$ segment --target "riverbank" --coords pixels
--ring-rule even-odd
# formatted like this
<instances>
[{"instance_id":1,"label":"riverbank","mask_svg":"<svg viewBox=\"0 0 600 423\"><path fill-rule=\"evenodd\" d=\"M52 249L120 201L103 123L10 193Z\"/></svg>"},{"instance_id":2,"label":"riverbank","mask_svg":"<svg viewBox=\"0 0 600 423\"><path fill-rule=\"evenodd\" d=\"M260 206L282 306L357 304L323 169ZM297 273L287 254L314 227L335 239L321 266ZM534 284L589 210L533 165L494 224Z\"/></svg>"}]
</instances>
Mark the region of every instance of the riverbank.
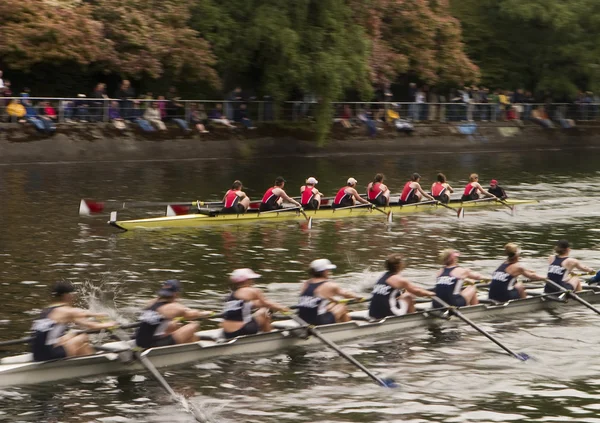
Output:
<instances>
[{"instance_id":1,"label":"riverbank","mask_svg":"<svg viewBox=\"0 0 600 423\"><path fill-rule=\"evenodd\" d=\"M110 123L59 125L55 134L48 136L39 135L30 125L14 124L0 124L0 163L7 164L11 163L149 160L212 159L299 155L298 156L362 154L368 153L387 154L403 154L427 152L498 151L521 151L562 148L600 148L600 126L593 125L579 126L569 129L545 129L532 124L508 123L461 124L449 124L415 125L415 131L410 135L399 133L391 128L382 128L374 138L366 137L364 128L346 129L337 126L332 132L330 142L324 147L318 147L313 140L313 133L308 123L300 123L295 126L271 124L264 124L256 130L213 128L210 134L186 133L175 127L163 133L144 133L130 125L127 130L119 131Z\"/></svg>"}]
</instances>

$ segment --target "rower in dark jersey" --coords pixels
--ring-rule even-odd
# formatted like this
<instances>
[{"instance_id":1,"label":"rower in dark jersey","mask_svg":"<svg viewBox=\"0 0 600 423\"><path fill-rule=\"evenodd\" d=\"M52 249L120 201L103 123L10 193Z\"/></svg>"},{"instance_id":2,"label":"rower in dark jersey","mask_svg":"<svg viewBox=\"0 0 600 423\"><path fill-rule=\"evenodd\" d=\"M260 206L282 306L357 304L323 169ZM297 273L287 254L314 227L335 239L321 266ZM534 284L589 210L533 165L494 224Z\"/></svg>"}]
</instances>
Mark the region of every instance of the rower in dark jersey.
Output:
<instances>
[{"instance_id":1,"label":"rower in dark jersey","mask_svg":"<svg viewBox=\"0 0 600 423\"><path fill-rule=\"evenodd\" d=\"M437 273L434 291L440 299L453 306L459 307L478 304L477 290L475 286L470 286L462 289L463 283L466 278L478 279L483 279L482 275L469 269L458 266L458 258L461 254L457 251L452 249L445 249L440 255L440 260L444 266ZM443 307L434 300L433 305L434 308Z\"/></svg>"},{"instance_id":2,"label":"rower in dark jersey","mask_svg":"<svg viewBox=\"0 0 600 423\"><path fill-rule=\"evenodd\" d=\"M349 291L344 290L336 283L330 280L330 271L336 268L328 259L318 259L310 262L309 274L311 278L303 283L298 305L298 314L301 319L312 325L317 325L332 324L338 322L346 322L350 320L347 309L345 305L336 303L336 297L362 299L362 297Z\"/></svg>"},{"instance_id":3,"label":"rower in dark jersey","mask_svg":"<svg viewBox=\"0 0 600 423\"><path fill-rule=\"evenodd\" d=\"M593 272L593 269L580 263L579 260L569 257L571 250L568 240L559 240L555 247L555 255L549 257L548 261L549 265L547 277L567 290L578 292L582 290L580 277L570 275L573 269L578 269L587 272ZM546 283L543 291L547 293L560 292L553 284Z\"/></svg>"},{"instance_id":4,"label":"rower in dark jersey","mask_svg":"<svg viewBox=\"0 0 600 423\"><path fill-rule=\"evenodd\" d=\"M449 184L446 179L446 176L442 173L437 174L437 181L432 184L431 190L431 194L435 200L439 201L442 203L447 204L450 199L449 194L454 192L453 188Z\"/></svg>"},{"instance_id":5,"label":"rower in dark jersey","mask_svg":"<svg viewBox=\"0 0 600 423\"><path fill-rule=\"evenodd\" d=\"M423 190L419 183L421 176L417 173L413 173L411 180L406 183L400 196L398 203L400 205L405 205L419 203L422 199L422 197L428 198L430 200L434 200L434 198Z\"/></svg>"},{"instance_id":6,"label":"rower in dark jersey","mask_svg":"<svg viewBox=\"0 0 600 423\"><path fill-rule=\"evenodd\" d=\"M350 207L355 206L357 202L363 204L370 204L367 200L363 199L358 193L356 189L357 181L355 178L351 177L347 180L346 186L341 188L336 195L332 206L334 209L337 208Z\"/></svg>"},{"instance_id":7,"label":"rower in dark jersey","mask_svg":"<svg viewBox=\"0 0 600 423\"><path fill-rule=\"evenodd\" d=\"M73 323L88 329L106 329L116 326L115 322L98 323L87 319L92 318L106 318L106 314L93 313L89 311L73 307L75 298L74 287L70 282L62 281L56 283L52 290L53 301L47 308L43 309L38 318L34 321L31 329L33 338L31 346L34 361L43 361L94 354L95 350L89 343L89 337L85 334L67 333L68 325Z\"/></svg>"},{"instance_id":8,"label":"rower in dark jersey","mask_svg":"<svg viewBox=\"0 0 600 423\"><path fill-rule=\"evenodd\" d=\"M369 316L373 319L381 319L390 316L399 316L415 312L415 296L421 297L426 296L432 296L436 293L417 287L400 274L406 267L405 261L401 254L396 253L387 257L385 264L387 270L380 278L373 288L369 311Z\"/></svg>"},{"instance_id":9,"label":"rower in dark jersey","mask_svg":"<svg viewBox=\"0 0 600 423\"><path fill-rule=\"evenodd\" d=\"M199 329L199 323L191 322L184 325L174 319L193 320L209 316L212 312L195 310L186 307L179 301L182 290L179 280L166 280L157 293L157 298L148 304L139 317L140 325L135 334L135 341L137 346L145 349L149 348L195 342L199 340L195 334Z\"/></svg>"},{"instance_id":10,"label":"rower in dark jersey","mask_svg":"<svg viewBox=\"0 0 600 423\"><path fill-rule=\"evenodd\" d=\"M223 207L220 213L227 214L244 214L247 210L250 204L250 200L248 196L242 190L243 186L241 181L237 180L234 181L230 190L228 190L223 198Z\"/></svg>"},{"instance_id":11,"label":"rower in dark jersey","mask_svg":"<svg viewBox=\"0 0 600 423\"><path fill-rule=\"evenodd\" d=\"M367 200L371 203L377 206L388 206L390 198L390 191L388 187L383 183L384 179L384 175L381 173L375 174L375 176L373 181L368 184L367 189Z\"/></svg>"},{"instance_id":12,"label":"rower in dark jersey","mask_svg":"<svg viewBox=\"0 0 600 423\"><path fill-rule=\"evenodd\" d=\"M499 198L503 200L507 199L508 197L504 189L498 185L498 181L494 179L490 181L490 188L489 186L488 192L495 196L495 197Z\"/></svg>"},{"instance_id":13,"label":"rower in dark jersey","mask_svg":"<svg viewBox=\"0 0 600 423\"><path fill-rule=\"evenodd\" d=\"M460 201L472 201L480 199L480 193L487 197L491 198L494 197L492 194L482 188L478 181L479 178L477 174L474 173L469 176L469 183L465 187L463 194Z\"/></svg>"},{"instance_id":14,"label":"rower in dark jersey","mask_svg":"<svg viewBox=\"0 0 600 423\"><path fill-rule=\"evenodd\" d=\"M265 332L271 331L271 325L270 310L288 312L288 308L271 301L266 298L260 289L253 286L253 281L262 276L247 268L241 268L233 271L230 276L230 280L232 284L232 291L225 301L225 305L223 311L223 321L221 324L226 339L231 339L239 336L256 334L260 331ZM252 314L252 308L259 308L256 312Z\"/></svg>"},{"instance_id":15,"label":"rower in dark jersey","mask_svg":"<svg viewBox=\"0 0 600 423\"><path fill-rule=\"evenodd\" d=\"M305 210L318 210L320 207L322 195L316 187L318 183L317 179L313 177L306 178L305 186L304 184L300 189L301 195L301 199L300 203Z\"/></svg>"},{"instance_id":16,"label":"rower in dark jersey","mask_svg":"<svg viewBox=\"0 0 600 423\"><path fill-rule=\"evenodd\" d=\"M509 243L503 248L507 258L496 270L493 274L489 289L489 299L500 302L505 302L521 298L526 298L527 294L523 284L517 281L518 276L523 275L531 280L544 280L546 276L541 276L530 270L526 269L523 265L519 263L521 251L519 247L513 243Z\"/></svg>"},{"instance_id":17,"label":"rower in dark jersey","mask_svg":"<svg viewBox=\"0 0 600 423\"><path fill-rule=\"evenodd\" d=\"M273 186L266 191L262 199L259 210L262 212L275 210L283 208L282 204L285 200L285 202L291 203L300 208L301 208L301 204L292 198L288 196L283 189L286 181L283 177L279 176L275 180L274 186Z\"/></svg>"}]
</instances>

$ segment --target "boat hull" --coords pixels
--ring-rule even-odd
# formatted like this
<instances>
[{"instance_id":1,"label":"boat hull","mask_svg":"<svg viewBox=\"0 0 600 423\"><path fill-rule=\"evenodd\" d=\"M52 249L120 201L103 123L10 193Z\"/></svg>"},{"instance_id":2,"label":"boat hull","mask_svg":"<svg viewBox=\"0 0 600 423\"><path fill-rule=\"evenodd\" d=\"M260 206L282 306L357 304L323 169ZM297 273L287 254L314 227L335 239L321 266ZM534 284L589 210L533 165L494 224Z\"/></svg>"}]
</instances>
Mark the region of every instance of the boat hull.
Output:
<instances>
[{"instance_id":1,"label":"boat hull","mask_svg":"<svg viewBox=\"0 0 600 423\"><path fill-rule=\"evenodd\" d=\"M318 345L322 342L313 337L301 337L293 332L301 329L284 329L255 335L239 337L228 341L201 341L194 343L148 349L143 353L158 368L177 366L231 356L253 357L258 354L267 354L275 351L293 347L308 347ZM45 362L20 362L26 355L10 357L0 360L0 387L45 383L68 379L76 379L99 375L145 371L138 362L124 363L115 358L115 354L104 354ZM393 317L374 322L358 321L320 326L320 332L333 342L340 342L389 333L405 333L410 330L444 323L445 320L432 316L431 311L421 311L409 315ZM473 319L477 320L508 316L512 319L517 313L529 313L550 308L584 307L576 301L563 302L551 301L545 295L512 301L501 305L480 305L461 308L461 312ZM578 295L591 303L600 303L600 294L587 289ZM114 348L121 343L111 343Z\"/></svg>"},{"instance_id":2,"label":"boat hull","mask_svg":"<svg viewBox=\"0 0 600 423\"><path fill-rule=\"evenodd\" d=\"M307 217L314 219L337 219L355 217L372 217L385 218L385 213L366 207L337 209L325 208L318 210L305 210L306 217L296 210L260 213L250 211L244 215L221 214L214 216L202 214L193 214L129 220L110 219L109 224L123 230L163 228L174 228L197 227L212 225L249 223L291 220L305 221ZM425 202L421 204L414 204L401 206L395 205L388 207L381 207L380 210L397 214L412 214L422 212L433 211L441 209L448 213L448 210L440 205ZM480 208L490 208L507 207L503 203L493 200L482 199L480 200L463 202L457 201L451 202L447 205L454 210ZM537 200L520 200L508 199L505 204L512 206L537 203Z\"/></svg>"}]
</instances>

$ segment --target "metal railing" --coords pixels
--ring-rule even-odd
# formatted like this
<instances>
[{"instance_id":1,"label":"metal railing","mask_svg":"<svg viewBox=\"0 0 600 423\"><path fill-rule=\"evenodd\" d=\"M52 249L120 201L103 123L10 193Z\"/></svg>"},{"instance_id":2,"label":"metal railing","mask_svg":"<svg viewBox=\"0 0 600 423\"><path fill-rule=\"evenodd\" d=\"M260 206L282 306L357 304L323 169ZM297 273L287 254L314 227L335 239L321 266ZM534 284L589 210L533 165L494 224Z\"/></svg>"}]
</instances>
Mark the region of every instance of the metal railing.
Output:
<instances>
[{"instance_id":1,"label":"metal railing","mask_svg":"<svg viewBox=\"0 0 600 423\"><path fill-rule=\"evenodd\" d=\"M7 115L6 106L13 100L23 104L28 111L25 119L31 115L44 115L43 109L47 102L55 111L56 116L52 118L56 123L93 123L108 122L115 118L133 121L137 119L143 119L147 109L155 106L159 111L162 120L167 121L178 119L188 122L200 120L206 122L219 119L223 116L230 121L239 122L242 115L253 122L266 122L275 120L300 122L314 119L318 104L314 102L292 101L284 102L277 107L273 101L178 100L135 99L121 100L106 98L0 97L0 121L13 121L18 120ZM356 121L368 119L390 122L396 117L414 122L494 122L518 119L527 121L531 118L533 110L543 107L550 120L571 119L577 121L593 121L600 120L600 103L526 103L510 105L504 105L496 103L472 103L454 102L432 103L382 102L338 102L332 104L333 110L334 122L345 120ZM247 108L240 112L242 107Z\"/></svg>"}]
</instances>

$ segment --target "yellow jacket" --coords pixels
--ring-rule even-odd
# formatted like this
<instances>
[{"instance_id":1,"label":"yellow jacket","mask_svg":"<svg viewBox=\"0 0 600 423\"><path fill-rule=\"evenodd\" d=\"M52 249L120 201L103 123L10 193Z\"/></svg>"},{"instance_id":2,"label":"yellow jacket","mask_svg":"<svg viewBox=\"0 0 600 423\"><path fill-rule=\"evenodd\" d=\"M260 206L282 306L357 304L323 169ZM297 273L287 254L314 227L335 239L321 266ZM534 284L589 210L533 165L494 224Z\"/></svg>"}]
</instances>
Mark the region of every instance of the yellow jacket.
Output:
<instances>
[{"instance_id":1,"label":"yellow jacket","mask_svg":"<svg viewBox=\"0 0 600 423\"><path fill-rule=\"evenodd\" d=\"M8 115L10 116L14 116L20 118L26 115L26 110L22 104L18 103L12 103L7 106L6 110Z\"/></svg>"},{"instance_id":2,"label":"yellow jacket","mask_svg":"<svg viewBox=\"0 0 600 423\"><path fill-rule=\"evenodd\" d=\"M399 118L399 114L395 111L392 109L388 109L387 112L388 121L390 121L392 122Z\"/></svg>"}]
</instances>

